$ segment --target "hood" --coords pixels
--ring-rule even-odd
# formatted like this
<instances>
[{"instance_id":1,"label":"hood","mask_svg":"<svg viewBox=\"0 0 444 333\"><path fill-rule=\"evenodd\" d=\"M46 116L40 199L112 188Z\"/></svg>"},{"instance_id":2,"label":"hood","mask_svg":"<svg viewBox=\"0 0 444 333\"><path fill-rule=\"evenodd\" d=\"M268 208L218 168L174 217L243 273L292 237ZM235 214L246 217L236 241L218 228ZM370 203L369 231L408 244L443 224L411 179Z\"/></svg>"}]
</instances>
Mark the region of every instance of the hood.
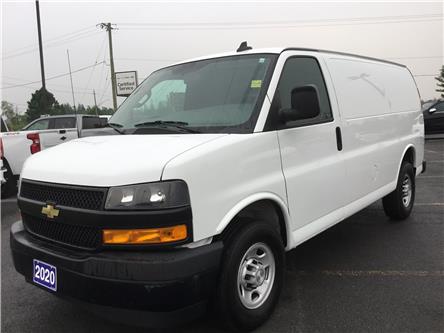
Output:
<instances>
[{"instance_id":1,"label":"hood","mask_svg":"<svg viewBox=\"0 0 444 333\"><path fill-rule=\"evenodd\" d=\"M37 153L28 158L21 173L22 178L47 182L91 186L114 186L148 182L161 180L163 169L166 163L178 155L193 148L226 135L227 134L179 134L177 135L125 135L90 137L74 140Z\"/></svg>"}]
</instances>

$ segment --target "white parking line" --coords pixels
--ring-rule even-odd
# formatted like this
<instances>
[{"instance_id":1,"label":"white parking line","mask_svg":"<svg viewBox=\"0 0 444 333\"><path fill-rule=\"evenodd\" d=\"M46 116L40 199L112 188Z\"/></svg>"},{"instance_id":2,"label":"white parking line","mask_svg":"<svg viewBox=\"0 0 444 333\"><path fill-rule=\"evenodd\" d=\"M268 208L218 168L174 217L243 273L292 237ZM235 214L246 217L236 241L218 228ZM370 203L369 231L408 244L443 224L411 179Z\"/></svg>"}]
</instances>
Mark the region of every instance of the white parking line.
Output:
<instances>
[{"instance_id":1,"label":"white parking line","mask_svg":"<svg viewBox=\"0 0 444 333\"><path fill-rule=\"evenodd\" d=\"M306 275L316 274L316 273L329 276L348 277L368 277L377 276L400 277L444 277L444 271L415 271L393 270L323 270L319 271L287 271L287 272L305 276Z\"/></svg>"},{"instance_id":2,"label":"white parking line","mask_svg":"<svg viewBox=\"0 0 444 333\"><path fill-rule=\"evenodd\" d=\"M413 205L418 206L444 206L444 203L416 203Z\"/></svg>"},{"instance_id":3,"label":"white parking line","mask_svg":"<svg viewBox=\"0 0 444 333\"><path fill-rule=\"evenodd\" d=\"M374 276L391 276L395 277L399 276L426 277L444 277L444 271L409 271L387 270L364 270L366 271L360 270L355 271L353 270L348 271L334 270L325 270L320 272L324 275L337 276L347 276L358 277L365 276L363 277Z\"/></svg>"},{"instance_id":4,"label":"white parking line","mask_svg":"<svg viewBox=\"0 0 444 333\"><path fill-rule=\"evenodd\" d=\"M444 176L430 176L420 175L419 178L444 178Z\"/></svg>"}]
</instances>

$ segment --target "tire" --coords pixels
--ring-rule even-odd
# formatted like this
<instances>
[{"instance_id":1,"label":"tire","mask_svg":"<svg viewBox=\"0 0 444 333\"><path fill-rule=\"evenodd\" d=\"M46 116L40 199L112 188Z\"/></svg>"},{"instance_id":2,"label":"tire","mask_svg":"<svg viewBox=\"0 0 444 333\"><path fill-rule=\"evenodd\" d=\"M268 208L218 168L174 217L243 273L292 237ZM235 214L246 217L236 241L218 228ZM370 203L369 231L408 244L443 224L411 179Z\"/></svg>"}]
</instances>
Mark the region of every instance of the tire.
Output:
<instances>
[{"instance_id":1,"label":"tire","mask_svg":"<svg viewBox=\"0 0 444 333\"><path fill-rule=\"evenodd\" d=\"M250 331L264 323L271 315L279 298L282 288L284 279L285 259L284 247L282 243L282 239L277 229L265 222L259 221L252 221L234 232L224 241L226 249L223 258L218 288L215 299L215 306L216 314L220 319L222 324L228 328L240 331ZM241 297L241 293L246 296Z\"/></svg>"},{"instance_id":2,"label":"tire","mask_svg":"<svg viewBox=\"0 0 444 333\"><path fill-rule=\"evenodd\" d=\"M413 207L415 198L415 176L414 169L411 163L404 161L401 166L400 172L398 177L397 186L395 190L383 198L383 207L386 215L394 220L403 220L409 217Z\"/></svg>"},{"instance_id":3,"label":"tire","mask_svg":"<svg viewBox=\"0 0 444 333\"><path fill-rule=\"evenodd\" d=\"M3 175L5 181L6 182L1 185L1 194L2 198L6 198L11 196L16 193L17 189L17 183L16 179L12 173L12 172L8 164L4 161L4 167L5 169Z\"/></svg>"}]
</instances>

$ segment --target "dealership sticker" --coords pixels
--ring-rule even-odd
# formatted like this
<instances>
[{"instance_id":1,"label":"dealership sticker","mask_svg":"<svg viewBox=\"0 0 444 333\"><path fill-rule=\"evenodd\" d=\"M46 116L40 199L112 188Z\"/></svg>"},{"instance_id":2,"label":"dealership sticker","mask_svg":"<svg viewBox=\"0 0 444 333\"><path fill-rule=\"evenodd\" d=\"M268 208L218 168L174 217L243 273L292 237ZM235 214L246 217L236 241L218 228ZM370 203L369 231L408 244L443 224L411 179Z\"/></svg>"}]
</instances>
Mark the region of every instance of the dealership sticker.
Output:
<instances>
[{"instance_id":1,"label":"dealership sticker","mask_svg":"<svg viewBox=\"0 0 444 333\"><path fill-rule=\"evenodd\" d=\"M262 80L252 80L251 82L251 86L249 87L254 88L260 88L262 83Z\"/></svg>"}]
</instances>

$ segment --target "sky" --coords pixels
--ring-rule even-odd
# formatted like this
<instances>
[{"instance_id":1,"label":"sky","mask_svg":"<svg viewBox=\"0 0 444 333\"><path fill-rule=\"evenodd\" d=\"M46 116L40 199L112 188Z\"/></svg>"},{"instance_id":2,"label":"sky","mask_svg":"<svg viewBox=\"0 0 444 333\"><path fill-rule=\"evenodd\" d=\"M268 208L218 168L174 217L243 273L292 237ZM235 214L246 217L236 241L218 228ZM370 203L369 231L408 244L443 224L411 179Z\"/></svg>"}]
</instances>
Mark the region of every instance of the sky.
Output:
<instances>
[{"instance_id":1,"label":"sky","mask_svg":"<svg viewBox=\"0 0 444 333\"><path fill-rule=\"evenodd\" d=\"M187 1L175 2L87 1L41 1L40 6L44 58L47 89L52 92L60 103L73 103L68 69L67 50L69 50L76 104L94 105L93 89L96 93L97 105L112 107L108 42L106 32L95 25L102 22L112 22L116 28L112 34L116 72L134 70L138 72L139 82L155 70L175 62L204 55L235 50L244 39L255 48L279 46L307 47L353 53L395 61L407 65L415 77L422 99L426 100L437 97L435 77L444 63L443 50L443 2L334 2L285 2L271 1L265 2L219 1L193 2ZM19 112L24 112L31 93L41 88L35 1L7 1L1 0L1 62L0 89L1 99L17 105ZM124 97L118 97L118 105L123 101Z\"/></svg>"}]
</instances>

